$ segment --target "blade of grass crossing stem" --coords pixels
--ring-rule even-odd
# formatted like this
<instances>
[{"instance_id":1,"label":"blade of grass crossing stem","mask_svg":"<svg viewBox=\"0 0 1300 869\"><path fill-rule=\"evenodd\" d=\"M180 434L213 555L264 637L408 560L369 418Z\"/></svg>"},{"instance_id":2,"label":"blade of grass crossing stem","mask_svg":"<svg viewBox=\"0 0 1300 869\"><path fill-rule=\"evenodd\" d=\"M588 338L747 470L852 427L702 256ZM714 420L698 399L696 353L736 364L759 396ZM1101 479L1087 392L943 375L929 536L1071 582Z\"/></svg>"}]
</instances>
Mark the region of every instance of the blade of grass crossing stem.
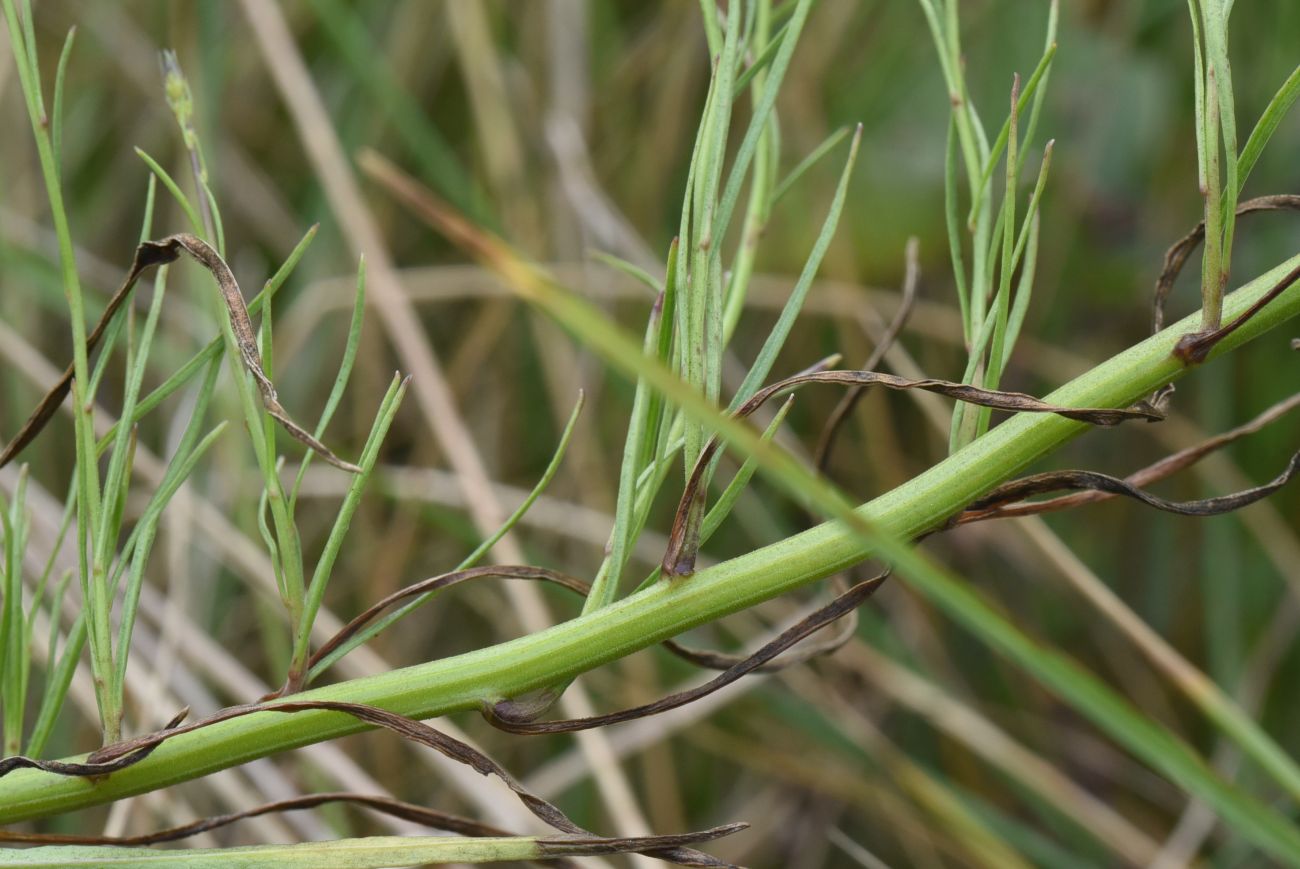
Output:
<instances>
[{"instance_id":1,"label":"blade of grass crossing stem","mask_svg":"<svg viewBox=\"0 0 1300 869\"><path fill-rule=\"evenodd\" d=\"M458 564L455 570L464 570L477 564L496 544L499 540L512 530L549 486L561 466L581 412L585 403L585 397L580 393L551 459L541 477L524 500L493 534L482 542L464 559ZM415 598L383 616L375 620L319 661L308 674L309 683L352 650L368 641L391 625L417 608L432 600L436 593L431 593Z\"/></svg>"},{"instance_id":2,"label":"blade of grass crossing stem","mask_svg":"<svg viewBox=\"0 0 1300 869\"><path fill-rule=\"evenodd\" d=\"M372 476L382 444L405 394L410 379L395 375L381 403L358 463L363 473L353 475L349 487L313 573L296 631L290 677L290 685L307 677L306 662L310 653L310 638L312 625L321 605L326 587L353 516L366 486Z\"/></svg>"},{"instance_id":3,"label":"blade of grass crossing stem","mask_svg":"<svg viewBox=\"0 0 1300 869\"><path fill-rule=\"evenodd\" d=\"M707 542L730 514L740 496L747 486L758 466L753 457L747 457L704 517L700 530L700 541L701 545ZM770 444L789 412L795 397L791 395L778 409L767 427L761 436L761 441Z\"/></svg>"},{"instance_id":4,"label":"blade of grass crossing stem","mask_svg":"<svg viewBox=\"0 0 1300 869\"><path fill-rule=\"evenodd\" d=\"M770 333L729 406L732 412L756 393L766 380L797 318L837 227L847 193L849 181L855 164L862 134L862 126L859 125L852 139L848 156L829 210L799 278Z\"/></svg>"},{"instance_id":5,"label":"blade of grass crossing stem","mask_svg":"<svg viewBox=\"0 0 1300 869\"><path fill-rule=\"evenodd\" d=\"M364 255L358 263L356 290L343 356L332 388L313 434L319 440L322 436L339 404L349 381L355 361L363 328L366 293L366 276ZM295 510L300 488L315 451L307 450L303 457L290 494L290 513Z\"/></svg>"},{"instance_id":6,"label":"blade of grass crossing stem","mask_svg":"<svg viewBox=\"0 0 1300 869\"><path fill-rule=\"evenodd\" d=\"M871 546L929 600L987 644L1003 654L1153 768L1210 805L1227 822L1271 854L1300 866L1300 830L1271 808L1219 778L1183 740L1145 717L1072 659L1027 637L968 585L898 538L868 523L832 484L814 475L786 453L762 441L750 426L721 414L693 389L654 360L643 356L638 345L599 312L514 253L504 243L449 214L425 196L412 196L410 183L374 154L365 154L361 164L436 227L473 251L525 299L534 303L584 339L590 348L629 376L642 377L676 401L684 411L713 428L736 449L755 458L761 470L785 491L839 522Z\"/></svg>"},{"instance_id":7,"label":"blade of grass crossing stem","mask_svg":"<svg viewBox=\"0 0 1300 869\"><path fill-rule=\"evenodd\" d=\"M734 96L738 98L745 88L754 78L771 64L777 53L785 37L789 24L785 23L773 37L765 41L764 46L754 58L753 62L741 72L733 84Z\"/></svg>"}]
</instances>

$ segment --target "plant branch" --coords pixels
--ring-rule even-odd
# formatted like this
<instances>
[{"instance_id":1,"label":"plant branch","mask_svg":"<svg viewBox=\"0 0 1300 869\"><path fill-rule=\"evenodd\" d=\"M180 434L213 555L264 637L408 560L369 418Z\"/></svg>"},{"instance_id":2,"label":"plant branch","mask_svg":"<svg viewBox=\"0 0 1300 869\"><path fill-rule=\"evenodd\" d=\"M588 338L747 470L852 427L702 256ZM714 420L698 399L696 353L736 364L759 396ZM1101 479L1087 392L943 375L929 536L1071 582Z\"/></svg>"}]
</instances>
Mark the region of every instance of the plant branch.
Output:
<instances>
[{"instance_id":1,"label":"plant branch","mask_svg":"<svg viewBox=\"0 0 1300 869\"><path fill-rule=\"evenodd\" d=\"M874 550L854 529L839 522L827 522L798 535L700 571L685 581L664 581L598 611L497 646L300 694L303 700L343 700L376 706L418 719L478 707L486 700L515 696L556 683L703 624L812 583L869 557ZM0 779L0 824L42 817L102 803L198 777L274 753L356 732L365 726L347 716L315 711L289 716L261 713L220 723L167 741L146 759L93 784L25 769ZM1054 415L1018 414L928 471L859 508L857 514L885 537L914 537L937 526L960 509L1088 428L1087 424ZM1045 397L1046 402L1069 406L1124 406L1188 371L1172 353L1180 337L1199 325L1195 314L1115 356ZM1300 314L1300 290L1293 286L1213 347L1211 358L1227 353ZM1231 318L1249 309L1300 262L1297 255L1226 298L1224 313Z\"/></svg>"}]
</instances>

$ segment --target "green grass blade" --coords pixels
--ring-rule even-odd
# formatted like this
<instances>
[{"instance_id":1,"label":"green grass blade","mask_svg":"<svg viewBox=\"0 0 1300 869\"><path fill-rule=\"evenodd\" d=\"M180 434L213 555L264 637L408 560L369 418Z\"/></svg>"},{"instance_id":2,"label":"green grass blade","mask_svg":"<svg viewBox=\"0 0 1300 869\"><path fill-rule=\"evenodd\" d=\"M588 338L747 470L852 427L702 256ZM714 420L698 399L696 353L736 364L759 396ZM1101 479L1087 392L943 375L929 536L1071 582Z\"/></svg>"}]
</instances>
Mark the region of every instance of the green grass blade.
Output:
<instances>
[{"instance_id":1,"label":"green grass blade","mask_svg":"<svg viewBox=\"0 0 1300 869\"><path fill-rule=\"evenodd\" d=\"M431 119L428 109L412 95L389 61L387 53L370 35L370 27L361 14L361 7L341 0L311 0L310 5L327 38L342 57L355 80L368 93L368 100L380 109L427 182L459 207L486 225L497 226L488 204L473 183L473 173L464 164Z\"/></svg>"},{"instance_id":2,"label":"green grass blade","mask_svg":"<svg viewBox=\"0 0 1300 869\"><path fill-rule=\"evenodd\" d=\"M405 394L409 380L395 375L380 405L359 462L361 473L353 475L307 589L295 636L294 661L291 676L304 677L311 628L321 605L326 587L356 509L367 484L372 476L383 442Z\"/></svg>"},{"instance_id":3,"label":"green grass blade","mask_svg":"<svg viewBox=\"0 0 1300 869\"><path fill-rule=\"evenodd\" d=\"M795 166L776 186L772 194L772 204L778 202L799 180L811 167L815 165L841 142L850 132L852 128L844 125L833 132Z\"/></svg>"},{"instance_id":4,"label":"green grass blade","mask_svg":"<svg viewBox=\"0 0 1300 869\"><path fill-rule=\"evenodd\" d=\"M799 0L785 28L778 52L771 62L761 98L754 107L748 128L736 155L718 207L714 231L717 238L724 237L760 137L773 109L792 56L812 4L811 0Z\"/></svg>"},{"instance_id":5,"label":"green grass blade","mask_svg":"<svg viewBox=\"0 0 1300 869\"><path fill-rule=\"evenodd\" d=\"M634 520L638 479L642 469L641 459L651 452L647 443L654 433L649 426L652 390L643 378L638 377L621 461L613 525L605 558L583 607L584 614L607 605L616 597L627 558L635 542ZM659 334L663 324L661 306L655 304L647 321L642 352L652 357L658 344Z\"/></svg>"},{"instance_id":6,"label":"green grass blade","mask_svg":"<svg viewBox=\"0 0 1300 869\"><path fill-rule=\"evenodd\" d=\"M366 280L365 261L363 256L358 263L356 290L343 356L332 388L313 434L318 440L322 437L346 390L355 362L363 327L366 293ZM295 509L300 487L315 452L309 449L303 457L290 494L290 513Z\"/></svg>"},{"instance_id":7,"label":"green grass blade","mask_svg":"<svg viewBox=\"0 0 1300 869\"><path fill-rule=\"evenodd\" d=\"M556 448L546 469L526 498L492 535L479 544L455 569L462 570L473 566L486 556L501 538L511 531L548 487L561 466L585 401L584 396L580 395L562 433ZM432 600L438 593L432 592L413 599L372 622L336 648L312 667L308 677L309 684L340 659L416 609Z\"/></svg>"},{"instance_id":8,"label":"green grass blade","mask_svg":"<svg viewBox=\"0 0 1300 869\"><path fill-rule=\"evenodd\" d=\"M849 153L828 213L798 280L769 335L729 406L732 412L751 397L765 382L797 318L837 227L847 193L852 171L855 164L862 135L862 128L859 124L851 143Z\"/></svg>"},{"instance_id":9,"label":"green grass blade","mask_svg":"<svg viewBox=\"0 0 1300 869\"><path fill-rule=\"evenodd\" d=\"M164 185L181 208L195 234L202 236L206 233L203 223L197 211L175 181L158 162L142 149L137 147L134 151L145 163L151 171Z\"/></svg>"},{"instance_id":10,"label":"green grass blade","mask_svg":"<svg viewBox=\"0 0 1300 869\"><path fill-rule=\"evenodd\" d=\"M64 90L67 67L75 37L76 29L75 25L69 29L59 58L56 73L51 115L51 142L55 163L62 175L62 138Z\"/></svg>"},{"instance_id":11,"label":"green grass blade","mask_svg":"<svg viewBox=\"0 0 1300 869\"><path fill-rule=\"evenodd\" d=\"M1261 153L1291 108L1300 96L1300 66L1298 64L1268 104L1252 131L1237 161L1238 183L1243 186L1254 167Z\"/></svg>"},{"instance_id":12,"label":"green grass blade","mask_svg":"<svg viewBox=\"0 0 1300 869\"><path fill-rule=\"evenodd\" d=\"M649 289L653 293L657 294L663 291L663 284L655 278L649 272L633 263L609 253L602 251L594 250L587 253L591 258L632 278Z\"/></svg>"},{"instance_id":13,"label":"green grass blade","mask_svg":"<svg viewBox=\"0 0 1300 869\"><path fill-rule=\"evenodd\" d=\"M1017 113L1023 113L1030 105L1031 98L1034 103L1023 144L1027 145L1031 142L1038 109L1041 104L1041 97L1045 90L1039 91L1040 85L1044 86L1056 51L1056 43L1052 41L1022 90L1017 106ZM975 201L968 217L968 225L974 225L984 200L983 194L991 181L993 173L1003 152L1007 148L1010 128L1010 116L1001 129L991 148L989 158L978 181ZM1048 27L1050 33L1055 27ZM1051 19L1054 23L1055 17L1054 13Z\"/></svg>"},{"instance_id":14,"label":"green grass blade","mask_svg":"<svg viewBox=\"0 0 1300 869\"><path fill-rule=\"evenodd\" d=\"M749 85L756 75L768 67L776 56L784 39L789 26L788 21L765 45L755 57L753 61L736 79L733 85L733 97L738 98L745 87Z\"/></svg>"},{"instance_id":15,"label":"green grass blade","mask_svg":"<svg viewBox=\"0 0 1300 869\"><path fill-rule=\"evenodd\" d=\"M125 679L130 646L145 567L151 554L162 512L176 492L192 473L198 462L227 426L223 420L187 454L178 453L174 460L176 471L168 485L158 490L138 524L138 536L123 598L117 645L115 651L115 689L120 697L125 688Z\"/></svg>"}]
</instances>

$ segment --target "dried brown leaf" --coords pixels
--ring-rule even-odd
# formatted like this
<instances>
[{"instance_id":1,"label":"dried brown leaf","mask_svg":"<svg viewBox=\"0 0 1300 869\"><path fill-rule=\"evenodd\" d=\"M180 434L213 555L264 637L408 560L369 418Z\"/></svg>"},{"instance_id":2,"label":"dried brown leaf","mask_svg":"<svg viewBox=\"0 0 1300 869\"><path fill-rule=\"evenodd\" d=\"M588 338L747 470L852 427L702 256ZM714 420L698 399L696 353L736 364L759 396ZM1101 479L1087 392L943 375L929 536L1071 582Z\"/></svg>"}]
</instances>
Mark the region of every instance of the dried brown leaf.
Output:
<instances>
[{"instance_id":1,"label":"dried brown leaf","mask_svg":"<svg viewBox=\"0 0 1300 869\"><path fill-rule=\"evenodd\" d=\"M149 268L174 262L184 252L209 271L219 287L244 365L257 384L264 408L292 436L316 452L329 463L352 473L361 473L359 467L338 457L309 432L295 422L279 402L276 390L264 371L253 328L242 293L229 267L215 249L195 235L180 233L159 240L143 242L137 249L131 269L119 290L113 295L105 312L87 340L88 354L97 346L114 314L126 300L142 273ZM69 366L59 380L46 394L17 434L0 455L0 468L8 463L41 432L68 394L74 374L73 366Z\"/></svg>"}]
</instances>

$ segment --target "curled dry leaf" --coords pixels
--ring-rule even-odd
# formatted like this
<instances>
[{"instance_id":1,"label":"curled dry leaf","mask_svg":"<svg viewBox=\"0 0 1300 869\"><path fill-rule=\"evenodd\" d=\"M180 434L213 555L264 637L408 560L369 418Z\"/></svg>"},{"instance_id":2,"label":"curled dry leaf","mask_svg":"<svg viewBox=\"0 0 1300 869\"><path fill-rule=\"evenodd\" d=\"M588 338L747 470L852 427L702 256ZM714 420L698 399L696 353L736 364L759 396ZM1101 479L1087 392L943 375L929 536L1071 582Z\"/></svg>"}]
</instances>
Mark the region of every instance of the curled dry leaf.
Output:
<instances>
[{"instance_id":1,"label":"curled dry leaf","mask_svg":"<svg viewBox=\"0 0 1300 869\"><path fill-rule=\"evenodd\" d=\"M14 757L0 761L0 776L18 768L34 768L60 775L80 777L98 777L137 763L167 740L184 733L190 733L223 721L258 713L291 714L316 711L337 712L430 748L485 775L497 776L536 817L567 836L554 841L566 845L588 840L592 849L604 847L611 850L593 850L588 853L610 853L636 851L681 865L723 867L729 864L684 846L683 842L716 838L744 828L745 824L736 824L682 836L650 837L639 839L609 839L598 836L573 822L559 808L530 791L502 766L480 751L426 724L378 707L339 701L313 700L295 700L230 707L202 720L182 726L184 711L174 718L166 729L110 745L90 755L85 763L73 764Z\"/></svg>"},{"instance_id":2,"label":"curled dry leaf","mask_svg":"<svg viewBox=\"0 0 1300 869\"><path fill-rule=\"evenodd\" d=\"M385 597L351 620L315 652L310 659L309 668L315 666L390 607L407 599L442 590L462 583L490 577L542 581L568 589L583 597L589 593L590 585L581 579L549 569L524 565L497 565L470 568L439 575L407 586ZM272 699L276 694L262 699Z\"/></svg>"},{"instance_id":3,"label":"curled dry leaf","mask_svg":"<svg viewBox=\"0 0 1300 869\"><path fill-rule=\"evenodd\" d=\"M128 767L142 760L155 750L163 739L134 745L127 750L107 757L99 757L95 754L90 755L85 762L66 762L54 760L45 760L16 755L0 758L0 778L18 769L34 769L58 775L94 778ZM190 710L186 707L176 714L159 732L169 736L175 734Z\"/></svg>"},{"instance_id":4,"label":"curled dry leaf","mask_svg":"<svg viewBox=\"0 0 1300 869\"><path fill-rule=\"evenodd\" d=\"M317 453L330 464L352 473L361 473L359 467L338 457L309 432L294 422L279 402L275 387L265 373L250 318L240 289L230 268L214 248L195 235L180 233L159 240L144 242L137 248L132 266L122 285L109 301L107 308L87 340L87 352L94 351L113 317L127 299L142 273L152 267L174 262L184 252L209 271L218 285L244 365L256 382L264 408L292 436ZM70 364L58 381L47 393L13 439L0 454L0 468L10 462L42 431L70 391L74 370Z\"/></svg>"},{"instance_id":5,"label":"curled dry leaf","mask_svg":"<svg viewBox=\"0 0 1300 869\"><path fill-rule=\"evenodd\" d=\"M1300 277L1300 269L1295 269L1246 311L1229 323L1215 330L1190 333L1178 342L1174 354L1187 365L1203 362L1215 345L1246 322ZM1190 232L1167 250L1159 277L1156 282L1153 297L1153 333L1163 329L1166 303L1176 280L1190 257L1205 237L1205 224L1203 220ZM1266 211L1300 210L1300 194L1278 194L1259 197L1240 203L1235 211L1238 217Z\"/></svg>"},{"instance_id":6,"label":"curled dry leaf","mask_svg":"<svg viewBox=\"0 0 1300 869\"><path fill-rule=\"evenodd\" d=\"M540 581L559 587L585 598L591 586L584 580L546 568L523 565L496 565L470 568L425 579L392 593L349 621L312 656L310 665L315 666L391 607L405 600L472 581L491 578ZM764 663L750 672L774 672L836 651L852 637L855 623L852 619L853 611L847 611L836 634L821 642L801 646L797 651ZM533 698L504 700L494 705L495 713L500 719L510 722L532 722L552 706L556 698L555 692L546 691ZM743 662L746 656L692 648L671 639L661 644L671 653L701 667L724 670ZM282 695L280 691L260 699L264 703Z\"/></svg>"},{"instance_id":7,"label":"curled dry leaf","mask_svg":"<svg viewBox=\"0 0 1300 869\"><path fill-rule=\"evenodd\" d=\"M616 712L576 719L542 722L523 722L502 717L499 713L499 704L485 704L481 711L486 719L498 728L512 733L537 734L571 732L596 728L655 715L686 705L712 693L750 673L758 671L761 667L806 637L837 620L860 605L880 587L888 574L881 574L856 585L779 635L753 654L736 663L712 680L695 688L673 694L651 703Z\"/></svg>"},{"instance_id":8,"label":"curled dry leaf","mask_svg":"<svg viewBox=\"0 0 1300 869\"><path fill-rule=\"evenodd\" d=\"M1203 220L1195 228L1166 251L1161 272L1156 282L1153 297L1153 333L1158 332L1164 327L1165 307L1176 280L1189 258L1205 237L1205 224ZM1279 194L1254 198L1240 203L1235 211L1238 217L1265 211L1300 210L1300 195L1288 194Z\"/></svg>"},{"instance_id":9,"label":"curled dry leaf","mask_svg":"<svg viewBox=\"0 0 1300 869\"><path fill-rule=\"evenodd\" d=\"M1050 472L1029 476L1004 485L985 497L973 503L951 522L950 526L1009 514L996 512L1001 505L1018 502L1033 495L1066 490L1091 490L1132 498L1160 510L1187 516L1210 516L1235 511L1271 495L1291 480L1300 469L1300 451L1292 457L1282 473L1266 484L1236 493L1211 498L1180 502L1172 501L1155 496L1125 480L1096 472L1077 470Z\"/></svg>"},{"instance_id":10,"label":"curled dry leaf","mask_svg":"<svg viewBox=\"0 0 1300 869\"><path fill-rule=\"evenodd\" d=\"M515 835L508 831L456 815L435 810L391 798L350 792L325 792L276 801L240 811L209 817L155 832L129 836L107 836L36 833L0 830L0 842L13 843L63 845L98 845L143 846L180 840L227 826L247 819L276 813L311 809L322 805L343 803L362 807L388 815L461 835L480 837Z\"/></svg>"},{"instance_id":11,"label":"curled dry leaf","mask_svg":"<svg viewBox=\"0 0 1300 869\"><path fill-rule=\"evenodd\" d=\"M1261 310L1295 283L1300 277L1300 266L1296 266L1265 294L1233 320L1217 329L1208 331L1191 333L1183 336L1176 345L1174 355L1186 364L1198 364L1206 359L1215 345L1251 319Z\"/></svg>"},{"instance_id":12,"label":"curled dry leaf","mask_svg":"<svg viewBox=\"0 0 1300 869\"><path fill-rule=\"evenodd\" d=\"M908 240L905 250L905 271L899 306L884 333L861 368L868 371L876 368L897 339L914 309L919 281L919 240L913 237ZM865 387L853 387L845 393L828 418L814 452L814 465L823 474L828 466L837 435L855 407L865 393Z\"/></svg>"},{"instance_id":13,"label":"curled dry leaf","mask_svg":"<svg viewBox=\"0 0 1300 869\"><path fill-rule=\"evenodd\" d=\"M460 816L390 798L350 792L329 792L276 801L238 812L209 817L186 824L151 833L129 836L104 836L0 831L0 843L50 845L143 846L178 841L255 817L276 813L309 809L328 804L349 804L448 832L471 837L509 837L517 834ZM671 858L673 851L692 861L683 865L725 866L730 865L702 854L703 861L683 846L711 841L745 829L748 824L736 823L688 833L645 837L613 837L566 835L534 838L542 857L548 865L574 869L579 865L564 857L640 852Z\"/></svg>"},{"instance_id":14,"label":"curled dry leaf","mask_svg":"<svg viewBox=\"0 0 1300 869\"><path fill-rule=\"evenodd\" d=\"M1133 419L1160 421L1164 416L1148 402L1141 402L1129 408L1075 408L1053 405L1024 393L993 390L937 379L910 379L881 372L836 370L805 372L774 383L759 391L734 412L735 418L744 418L752 414L768 400L809 383L822 383L860 388L879 386L897 390L920 389L976 405L1016 412L1053 413L1075 420L1101 426L1109 426ZM698 517L703 510L701 486L707 468L723 444L716 434L709 441L699 457L687 482L676 513L662 567L665 576L686 576L693 573L698 550Z\"/></svg>"},{"instance_id":15,"label":"curled dry leaf","mask_svg":"<svg viewBox=\"0 0 1300 869\"><path fill-rule=\"evenodd\" d=\"M1168 477L1196 463L1206 456L1248 435L1256 432L1300 406L1300 392L1272 406L1245 424L1174 453L1127 476L1123 481L1134 487L1144 487ZM977 512L969 508L950 523L957 525L990 519L1034 515L1062 510L1119 496L1113 492L1101 489L1085 489L1070 494L1039 501L1023 501L985 508Z\"/></svg>"}]
</instances>

